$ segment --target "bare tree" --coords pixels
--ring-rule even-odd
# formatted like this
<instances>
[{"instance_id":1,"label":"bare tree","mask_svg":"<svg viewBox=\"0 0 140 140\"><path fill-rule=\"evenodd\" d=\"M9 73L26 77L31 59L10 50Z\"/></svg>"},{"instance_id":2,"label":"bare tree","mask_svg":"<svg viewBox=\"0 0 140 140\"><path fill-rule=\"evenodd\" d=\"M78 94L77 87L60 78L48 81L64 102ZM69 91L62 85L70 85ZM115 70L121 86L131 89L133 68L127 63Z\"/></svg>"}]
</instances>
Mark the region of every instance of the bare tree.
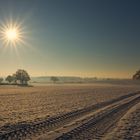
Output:
<instances>
[{"instance_id":1,"label":"bare tree","mask_svg":"<svg viewBox=\"0 0 140 140\"><path fill-rule=\"evenodd\" d=\"M17 71L15 75L16 81L20 81L18 82L22 85L28 85L28 81L30 80L30 76L29 75L25 70L20 69L18 70Z\"/></svg>"},{"instance_id":2,"label":"bare tree","mask_svg":"<svg viewBox=\"0 0 140 140\"><path fill-rule=\"evenodd\" d=\"M3 79L4 78L0 78L0 85L2 83Z\"/></svg>"},{"instance_id":3,"label":"bare tree","mask_svg":"<svg viewBox=\"0 0 140 140\"><path fill-rule=\"evenodd\" d=\"M10 84L14 79L14 77L10 75L8 75L5 80L9 82Z\"/></svg>"},{"instance_id":4,"label":"bare tree","mask_svg":"<svg viewBox=\"0 0 140 140\"><path fill-rule=\"evenodd\" d=\"M53 76L50 78L52 82L53 81L55 83L60 80L58 79L60 78Z\"/></svg>"},{"instance_id":5,"label":"bare tree","mask_svg":"<svg viewBox=\"0 0 140 140\"><path fill-rule=\"evenodd\" d=\"M14 74L12 75L13 79L13 83L16 84L17 84L16 74Z\"/></svg>"},{"instance_id":6,"label":"bare tree","mask_svg":"<svg viewBox=\"0 0 140 140\"><path fill-rule=\"evenodd\" d=\"M139 70L133 75L133 79L136 80L140 80L140 70Z\"/></svg>"}]
</instances>

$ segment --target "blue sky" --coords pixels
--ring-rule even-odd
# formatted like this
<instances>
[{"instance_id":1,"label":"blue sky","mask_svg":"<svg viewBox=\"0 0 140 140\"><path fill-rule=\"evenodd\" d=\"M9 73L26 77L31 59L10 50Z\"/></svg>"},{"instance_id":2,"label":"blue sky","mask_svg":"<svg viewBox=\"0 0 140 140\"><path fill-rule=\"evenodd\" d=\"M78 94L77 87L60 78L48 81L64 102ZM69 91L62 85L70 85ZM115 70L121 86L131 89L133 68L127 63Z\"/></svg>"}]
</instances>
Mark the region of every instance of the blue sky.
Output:
<instances>
[{"instance_id":1,"label":"blue sky","mask_svg":"<svg viewBox=\"0 0 140 140\"><path fill-rule=\"evenodd\" d=\"M14 48L3 45L2 40L0 40L0 53L1 75L6 75L12 73L20 68L26 69L32 76L51 75L60 75L90 77L90 76L122 78L130 78L135 71L139 69L140 63L140 17L140 4L139 0L92 0L21 0L0 0L0 23L6 24L11 18L13 22L22 23L22 27L24 27L25 42L28 44L19 44Z\"/></svg>"}]
</instances>

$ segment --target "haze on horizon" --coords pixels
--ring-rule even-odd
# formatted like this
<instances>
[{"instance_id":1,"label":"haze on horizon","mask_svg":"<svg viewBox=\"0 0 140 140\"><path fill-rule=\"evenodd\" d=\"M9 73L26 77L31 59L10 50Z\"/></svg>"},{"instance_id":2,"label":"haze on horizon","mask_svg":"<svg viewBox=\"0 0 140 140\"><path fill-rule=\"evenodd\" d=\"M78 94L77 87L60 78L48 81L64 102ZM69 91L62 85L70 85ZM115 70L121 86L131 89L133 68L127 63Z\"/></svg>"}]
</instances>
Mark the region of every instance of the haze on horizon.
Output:
<instances>
[{"instance_id":1,"label":"haze on horizon","mask_svg":"<svg viewBox=\"0 0 140 140\"><path fill-rule=\"evenodd\" d=\"M19 68L27 70L31 76L48 76L52 75L61 76L101 77L124 78L131 78L135 71L140 68L140 18L139 19L140 11L140 1L136 0L105 0L66 0L26 0L1 0L0 7L0 25L5 24L8 22L19 23L23 28L25 34L23 34L26 43L17 45L16 47L8 46L4 46L1 39L0 42L0 63L1 65L0 76L5 76L13 73Z\"/></svg>"}]
</instances>

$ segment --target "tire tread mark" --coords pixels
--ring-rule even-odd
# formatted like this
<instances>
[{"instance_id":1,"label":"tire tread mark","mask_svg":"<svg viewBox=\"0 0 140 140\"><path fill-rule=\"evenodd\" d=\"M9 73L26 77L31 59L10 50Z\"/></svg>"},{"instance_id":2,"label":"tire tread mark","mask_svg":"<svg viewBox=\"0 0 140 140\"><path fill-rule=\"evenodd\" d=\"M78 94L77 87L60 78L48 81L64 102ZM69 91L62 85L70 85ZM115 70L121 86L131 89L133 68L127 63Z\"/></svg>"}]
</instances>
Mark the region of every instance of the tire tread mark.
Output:
<instances>
[{"instance_id":1,"label":"tire tread mark","mask_svg":"<svg viewBox=\"0 0 140 140\"><path fill-rule=\"evenodd\" d=\"M59 137L54 140L70 140L74 139L78 137L78 139L82 140L87 139L89 139L89 136L91 136L91 134L94 139L100 139L100 138L109 128L113 126L113 124L114 124L119 121L121 117L125 114L127 110L139 102L140 102L140 96L128 102L118 106L108 111L104 112L100 115L94 118L93 118L80 126L74 129L67 133L66 133ZM100 125L100 129L96 129L96 125L98 128L98 125ZM106 123L107 126L106 127L102 124Z\"/></svg>"},{"instance_id":2,"label":"tire tread mark","mask_svg":"<svg viewBox=\"0 0 140 140\"><path fill-rule=\"evenodd\" d=\"M81 109L70 112L60 115L52 117L48 119L43 120L32 124L27 124L23 126L16 128L7 132L7 131L3 133L0 133L0 140L15 140L15 136L16 138L16 140L21 140L32 135L34 135L40 131L44 130L46 131L57 126L66 121L70 121L71 120L79 117L87 113L91 113L89 112L94 111L101 108L111 104L122 100L139 94L139 92L135 92L137 93L131 93L120 97L116 99L114 99L110 101L98 103L94 105L90 106L86 108Z\"/></svg>"}]
</instances>

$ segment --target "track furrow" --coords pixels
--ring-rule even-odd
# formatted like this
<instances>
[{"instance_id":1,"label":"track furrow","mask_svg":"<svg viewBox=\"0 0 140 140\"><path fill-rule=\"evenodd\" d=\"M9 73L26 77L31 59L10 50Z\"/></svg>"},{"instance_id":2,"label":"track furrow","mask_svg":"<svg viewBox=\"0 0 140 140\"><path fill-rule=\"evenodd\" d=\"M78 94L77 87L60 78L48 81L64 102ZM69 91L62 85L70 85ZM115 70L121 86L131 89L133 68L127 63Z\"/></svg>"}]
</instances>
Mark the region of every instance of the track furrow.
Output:
<instances>
[{"instance_id":1,"label":"track furrow","mask_svg":"<svg viewBox=\"0 0 140 140\"><path fill-rule=\"evenodd\" d=\"M58 116L52 117L51 118L42 120L38 122L27 124L22 125L11 129L4 132L0 133L0 140L22 140L37 134L38 135L43 132L48 132L65 124L66 124L71 121L78 118L91 112L93 112L97 110L112 104L128 98L140 94L138 93L130 93L132 94L125 95L113 100L96 104L86 108L81 109L64 114ZM71 133L68 133L63 136L57 139L63 139L63 137L67 137L67 135L70 135L71 137ZM86 131L85 127L88 127L88 125L91 125L92 127L91 123L88 123L84 125L84 128ZM81 131L80 127L75 130L71 132L75 132L74 134L74 136L77 131L77 130ZM98 122L103 116L98 116L97 121Z\"/></svg>"},{"instance_id":2,"label":"track furrow","mask_svg":"<svg viewBox=\"0 0 140 140\"><path fill-rule=\"evenodd\" d=\"M67 133L66 133L59 137L54 140L85 140L85 139L89 140L96 139L100 140L107 130L111 128L114 124L120 120L120 119L127 111L129 109L133 106L139 102L140 102L140 96L137 97L123 104L114 107L110 109L109 109L101 114L95 117L94 117L85 123L78 127L74 129Z\"/></svg>"}]
</instances>

